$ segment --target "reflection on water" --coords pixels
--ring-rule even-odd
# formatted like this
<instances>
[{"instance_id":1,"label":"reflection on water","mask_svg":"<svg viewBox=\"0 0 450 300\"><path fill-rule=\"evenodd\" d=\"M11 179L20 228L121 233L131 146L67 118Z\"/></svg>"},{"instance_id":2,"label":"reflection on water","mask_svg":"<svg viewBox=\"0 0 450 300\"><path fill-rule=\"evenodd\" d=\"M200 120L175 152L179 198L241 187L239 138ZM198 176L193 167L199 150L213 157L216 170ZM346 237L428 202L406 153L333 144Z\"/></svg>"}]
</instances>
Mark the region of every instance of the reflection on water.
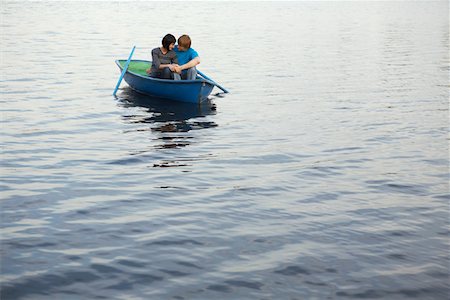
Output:
<instances>
[{"instance_id":1,"label":"reflection on water","mask_svg":"<svg viewBox=\"0 0 450 300\"><path fill-rule=\"evenodd\" d=\"M119 99L119 104L123 107L131 110L125 110L122 119L129 124L145 124L150 126L143 128L135 128L131 131L148 131L152 132L152 140L156 142L152 147L154 149L173 149L186 147L192 143L195 137L189 133L190 131L211 128L219 126L214 122L203 118L209 115L214 115L216 112L216 105L209 100L200 104L195 104L173 101L149 96L138 93L128 87L123 89ZM152 165L156 167L181 166L187 166L182 163L175 164L172 162L165 162ZM149 150L132 152L132 155L139 155ZM139 108L138 112L132 108Z\"/></svg>"},{"instance_id":2,"label":"reflection on water","mask_svg":"<svg viewBox=\"0 0 450 300\"><path fill-rule=\"evenodd\" d=\"M194 104L168 100L149 96L138 93L127 87L122 90L121 97L119 100L123 107L145 107L150 114L141 118L133 118L133 116L124 116L124 119L130 119L130 122L143 123L160 123L186 121L190 119L204 116L214 114L216 109L214 104L210 101L206 101L200 104ZM204 128L215 127L213 126L208 126ZM198 125L202 126L203 124Z\"/></svg>"}]
</instances>

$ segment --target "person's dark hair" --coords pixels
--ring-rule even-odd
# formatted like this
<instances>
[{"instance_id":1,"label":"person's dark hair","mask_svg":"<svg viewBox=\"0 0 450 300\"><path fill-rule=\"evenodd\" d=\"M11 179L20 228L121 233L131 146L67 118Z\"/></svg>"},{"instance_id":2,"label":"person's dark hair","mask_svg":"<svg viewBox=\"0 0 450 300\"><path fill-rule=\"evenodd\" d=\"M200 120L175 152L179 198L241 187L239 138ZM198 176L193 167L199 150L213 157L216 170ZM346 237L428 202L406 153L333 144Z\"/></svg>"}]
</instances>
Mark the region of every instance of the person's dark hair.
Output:
<instances>
[{"instance_id":1,"label":"person's dark hair","mask_svg":"<svg viewBox=\"0 0 450 300\"><path fill-rule=\"evenodd\" d=\"M175 37L171 34L167 34L167 36L166 34L162 40L162 45L165 49L169 50L170 43L171 44L176 42L176 41Z\"/></svg>"}]
</instances>

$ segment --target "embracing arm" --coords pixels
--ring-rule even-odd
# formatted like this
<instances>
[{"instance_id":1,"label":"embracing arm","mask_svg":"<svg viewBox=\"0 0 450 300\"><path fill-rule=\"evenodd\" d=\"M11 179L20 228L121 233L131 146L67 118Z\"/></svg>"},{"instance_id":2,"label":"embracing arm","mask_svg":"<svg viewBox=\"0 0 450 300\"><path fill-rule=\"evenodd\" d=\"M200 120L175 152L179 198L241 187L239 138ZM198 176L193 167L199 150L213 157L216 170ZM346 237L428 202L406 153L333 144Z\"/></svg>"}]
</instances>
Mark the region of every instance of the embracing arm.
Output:
<instances>
[{"instance_id":1,"label":"embracing arm","mask_svg":"<svg viewBox=\"0 0 450 300\"><path fill-rule=\"evenodd\" d=\"M181 71L182 70L188 69L194 67L199 64L200 64L200 56L199 58L198 56L194 58L187 63L181 66L180 67Z\"/></svg>"}]
</instances>

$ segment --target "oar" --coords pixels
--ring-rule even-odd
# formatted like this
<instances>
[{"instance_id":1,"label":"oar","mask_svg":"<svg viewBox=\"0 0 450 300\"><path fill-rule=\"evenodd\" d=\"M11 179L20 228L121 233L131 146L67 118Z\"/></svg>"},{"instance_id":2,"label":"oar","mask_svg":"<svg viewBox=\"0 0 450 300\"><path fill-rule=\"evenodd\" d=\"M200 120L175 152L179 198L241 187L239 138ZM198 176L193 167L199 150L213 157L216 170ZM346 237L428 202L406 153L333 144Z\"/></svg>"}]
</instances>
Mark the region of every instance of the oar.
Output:
<instances>
[{"instance_id":1,"label":"oar","mask_svg":"<svg viewBox=\"0 0 450 300\"><path fill-rule=\"evenodd\" d=\"M115 96L117 91L124 76L127 70L133 54L136 47L137 46L133 46L133 47L126 63L123 69L120 77L114 90L113 95L114 96Z\"/></svg>"},{"instance_id":2,"label":"oar","mask_svg":"<svg viewBox=\"0 0 450 300\"><path fill-rule=\"evenodd\" d=\"M197 70L197 73L206 79L210 81L216 86L220 89L225 93L229 93L229 91L225 89L225 88L218 84L210 78L201 72L202 71Z\"/></svg>"}]
</instances>

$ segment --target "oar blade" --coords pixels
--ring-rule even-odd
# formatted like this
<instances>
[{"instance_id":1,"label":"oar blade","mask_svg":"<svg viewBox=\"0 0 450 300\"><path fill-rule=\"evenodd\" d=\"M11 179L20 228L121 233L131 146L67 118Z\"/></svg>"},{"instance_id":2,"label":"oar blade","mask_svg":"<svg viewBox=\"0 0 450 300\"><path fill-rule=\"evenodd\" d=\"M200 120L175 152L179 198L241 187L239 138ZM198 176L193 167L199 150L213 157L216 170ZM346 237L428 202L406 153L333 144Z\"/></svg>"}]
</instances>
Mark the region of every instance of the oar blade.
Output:
<instances>
[{"instance_id":1,"label":"oar blade","mask_svg":"<svg viewBox=\"0 0 450 300\"><path fill-rule=\"evenodd\" d=\"M225 93L229 93L229 91L223 87L207 76L203 73L201 71L197 70L197 73L203 77L204 78L210 81L216 86L220 89Z\"/></svg>"}]
</instances>

